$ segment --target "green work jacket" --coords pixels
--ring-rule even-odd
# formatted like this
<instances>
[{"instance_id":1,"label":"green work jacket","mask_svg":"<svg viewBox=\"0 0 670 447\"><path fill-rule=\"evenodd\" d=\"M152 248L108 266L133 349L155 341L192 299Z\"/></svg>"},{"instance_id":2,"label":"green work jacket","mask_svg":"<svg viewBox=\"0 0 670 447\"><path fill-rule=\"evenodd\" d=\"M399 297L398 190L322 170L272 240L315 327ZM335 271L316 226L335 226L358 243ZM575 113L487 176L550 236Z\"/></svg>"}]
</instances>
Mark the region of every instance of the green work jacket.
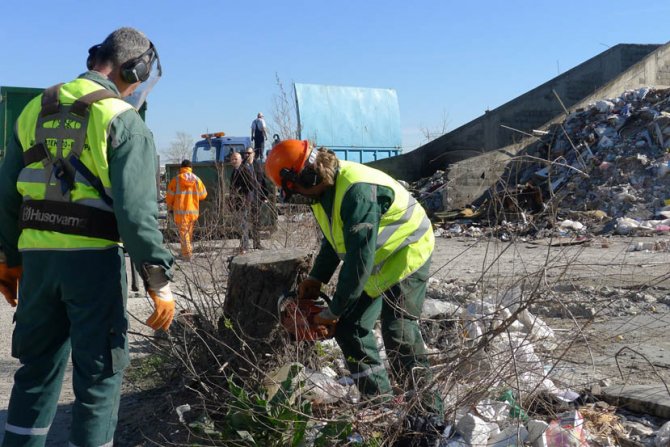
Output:
<instances>
[{"instance_id":1,"label":"green work jacket","mask_svg":"<svg viewBox=\"0 0 670 447\"><path fill-rule=\"evenodd\" d=\"M111 207L101 200L100 193L78 174L71 192L71 201L113 212L122 242L138 267L145 263L162 266L168 273L173 261L169 252L164 248L157 222L158 214L156 184L157 158L152 135L135 109L118 98L107 98L96 102L92 105L86 133L86 141L80 160L102 184L113 203ZM0 243L10 265L20 264L18 251L43 250L81 250L104 249L118 245L118 241L95 237L29 228L19 229L18 214L22 200L39 200L44 198L45 189L43 165L39 160L24 167L23 153L35 143L35 126L41 110L41 94L28 104L16 122L16 140L10 142L5 159L0 167L0 227ZM115 85L97 72L89 71L73 81L62 85L59 91L60 102L66 106L85 94L104 88L118 95ZM47 148L55 155L52 142L47 139ZM66 144L62 155L67 156Z\"/></svg>"},{"instance_id":2,"label":"green work jacket","mask_svg":"<svg viewBox=\"0 0 670 447\"><path fill-rule=\"evenodd\" d=\"M356 275L356 279L345 278L362 284L364 292L376 298L389 288L414 272L430 258L434 247L434 238L432 226L423 209L407 190L392 178L380 171L355 163L340 161L340 168L333 188L325 193L323 199L311 206L326 240L340 259L346 262L341 271ZM358 250L356 236L352 237L355 232L366 233L366 239L375 244L366 256L358 256L356 260L349 256L351 251ZM356 207L370 208L356 219L352 219ZM311 275L323 281L323 274L319 272L320 267L316 265ZM343 311L342 306L335 305L330 308L335 313ZM341 272L336 297L340 291L339 283L344 279ZM320 252L316 264L325 257ZM327 211L324 205L326 201L330 207ZM355 263L354 269L346 263ZM378 190L381 198L378 203ZM368 184L368 188L360 187ZM383 192L391 190L391 194Z\"/></svg>"}]
</instances>

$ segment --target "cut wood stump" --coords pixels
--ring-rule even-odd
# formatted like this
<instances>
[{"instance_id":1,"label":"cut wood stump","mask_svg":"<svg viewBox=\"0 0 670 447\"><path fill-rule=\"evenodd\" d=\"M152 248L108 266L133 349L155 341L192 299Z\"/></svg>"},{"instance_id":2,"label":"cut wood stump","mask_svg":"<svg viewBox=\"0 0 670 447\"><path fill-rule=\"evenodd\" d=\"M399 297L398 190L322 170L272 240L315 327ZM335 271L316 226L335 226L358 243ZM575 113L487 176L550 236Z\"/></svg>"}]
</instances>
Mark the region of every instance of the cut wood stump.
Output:
<instances>
[{"instance_id":1,"label":"cut wood stump","mask_svg":"<svg viewBox=\"0 0 670 447\"><path fill-rule=\"evenodd\" d=\"M246 344L253 340L260 341L269 337L279 324L277 313L277 301L282 294L297 288L297 285L308 273L313 261L311 252L303 249L284 249L280 250L261 250L234 257L231 261L229 268L228 288L224 305L224 319L219 322L219 334L234 329Z\"/></svg>"}]
</instances>

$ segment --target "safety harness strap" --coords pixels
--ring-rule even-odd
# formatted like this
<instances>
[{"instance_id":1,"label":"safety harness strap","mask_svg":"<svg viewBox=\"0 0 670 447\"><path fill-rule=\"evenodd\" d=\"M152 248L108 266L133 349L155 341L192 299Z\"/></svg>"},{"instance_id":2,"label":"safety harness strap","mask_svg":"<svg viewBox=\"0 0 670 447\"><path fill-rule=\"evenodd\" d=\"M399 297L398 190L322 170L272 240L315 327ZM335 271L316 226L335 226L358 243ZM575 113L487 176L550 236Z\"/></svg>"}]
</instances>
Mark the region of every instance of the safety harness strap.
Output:
<instances>
[{"instance_id":1,"label":"safety harness strap","mask_svg":"<svg viewBox=\"0 0 670 447\"><path fill-rule=\"evenodd\" d=\"M97 101L110 98L119 98L116 94L103 88L87 94L79 98L70 106L62 106L59 99L59 91L62 84L57 84L45 90L42 99L42 109L36 127L36 144L23 153L24 167L35 162L53 158L47 149L45 143L47 138L55 139L57 143L57 149L56 158L63 158L63 140L72 140L69 155L79 158L83 150L91 105ZM53 123L46 127L45 123Z\"/></svg>"},{"instance_id":2,"label":"safety harness strap","mask_svg":"<svg viewBox=\"0 0 670 447\"><path fill-rule=\"evenodd\" d=\"M116 241L120 240L114 213L90 206L71 202L71 191L74 187L76 173L79 172L97 191L104 202L111 207L113 203L111 198L106 192L101 180L80 160L86 139L91 104L109 98L119 98L116 94L103 88L87 94L79 98L71 105L64 106L59 99L61 83L44 90L41 104L42 109L36 123L35 136L36 144L23 153L24 166L37 162L42 162L46 171L44 200L26 200L22 205L20 227L100 238ZM54 157L47 147L47 141L55 146L56 152ZM69 149L67 157L63 153Z\"/></svg>"},{"instance_id":3,"label":"safety harness strap","mask_svg":"<svg viewBox=\"0 0 670 447\"><path fill-rule=\"evenodd\" d=\"M42 95L40 118L45 116L57 114L60 110L59 92L63 82L50 87L45 90ZM24 166L28 166L32 163L52 158L44 143L38 139L37 143L23 153Z\"/></svg>"},{"instance_id":4,"label":"safety harness strap","mask_svg":"<svg viewBox=\"0 0 670 447\"><path fill-rule=\"evenodd\" d=\"M63 233L100 238L115 241L120 241L116 220L113 213L96 208L69 202L42 200L27 200L21 204L19 227L22 230L27 228L48 231L55 231Z\"/></svg>"},{"instance_id":5,"label":"safety harness strap","mask_svg":"<svg viewBox=\"0 0 670 447\"><path fill-rule=\"evenodd\" d=\"M80 116L87 116L89 112L89 108L91 104L98 101L103 99L114 98L118 98L118 95L106 89L100 89L87 94L81 97L75 101L71 107L71 112L76 114Z\"/></svg>"},{"instance_id":6,"label":"safety harness strap","mask_svg":"<svg viewBox=\"0 0 670 447\"><path fill-rule=\"evenodd\" d=\"M97 177L76 157L70 156L68 160L76 170L78 172L97 190L100 195L102 200L109 206L112 207L113 201L111 197L107 193L101 180Z\"/></svg>"},{"instance_id":7,"label":"safety harness strap","mask_svg":"<svg viewBox=\"0 0 670 447\"><path fill-rule=\"evenodd\" d=\"M27 151L23 152L23 158L24 166L27 166L33 163L41 161L50 158L50 154L43 142L39 142L32 146Z\"/></svg>"},{"instance_id":8,"label":"safety harness strap","mask_svg":"<svg viewBox=\"0 0 670 447\"><path fill-rule=\"evenodd\" d=\"M59 96L60 88L64 83L60 83L46 89L43 93L41 104L41 111L40 115L43 116L51 115L59 112L60 105Z\"/></svg>"}]
</instances>

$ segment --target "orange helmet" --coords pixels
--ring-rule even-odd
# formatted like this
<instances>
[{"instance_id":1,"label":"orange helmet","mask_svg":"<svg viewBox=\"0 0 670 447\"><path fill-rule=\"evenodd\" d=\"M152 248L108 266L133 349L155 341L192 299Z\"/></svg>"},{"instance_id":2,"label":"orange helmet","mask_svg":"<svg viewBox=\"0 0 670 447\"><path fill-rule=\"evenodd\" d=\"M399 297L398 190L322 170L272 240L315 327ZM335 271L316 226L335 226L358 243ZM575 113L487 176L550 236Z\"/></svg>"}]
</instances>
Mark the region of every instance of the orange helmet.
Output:
<instances>
[{"instance_id":1,"label":"orange helmet","mask_svg":"<svg viewBox=\"0 0 670 447\"><path fill-rule=\"evenodd\" d=\"M309 142L305 140L289 140L282 141L274 146L267 156L265 164L265 170L267 175L278 187L282 187L282 170L286 169L296 175L301 172L310 154Z\"/></svg>"}]
</instances>

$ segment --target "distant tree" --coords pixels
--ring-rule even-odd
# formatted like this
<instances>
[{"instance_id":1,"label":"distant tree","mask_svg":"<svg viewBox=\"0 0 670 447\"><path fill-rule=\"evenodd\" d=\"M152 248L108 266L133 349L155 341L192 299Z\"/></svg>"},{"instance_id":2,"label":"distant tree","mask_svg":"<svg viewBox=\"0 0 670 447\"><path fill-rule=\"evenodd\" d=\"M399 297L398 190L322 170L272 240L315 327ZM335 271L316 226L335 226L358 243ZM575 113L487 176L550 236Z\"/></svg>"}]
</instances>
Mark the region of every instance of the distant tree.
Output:
<instances>
[{"instance_id":1,"label":"distant tree","mask_svg":"<svg viewBox=\"0 0 670 447\"><path fill-rule=\"evenodd\" d=\"M443 111L441 123L439 123L431 128L420 126L420 130L424 138L421 143L422 145L427 143L438 138L447 133L448 126L449 122L447 111Z\"/></svg>"},{"instance_id":2,"label":"distant tree","mask_svg":"<svg viewBox=\"0 0 670 447\"><path fill-rule=\"evenodd\" d=\"M184 132L176 132L175 138L171 142L168 148L164 153L166 163L179 163L186 158L190 160L194 144L194 140L192 136Z\"/></svg>"},{"instance_id":3,"label":"distant tree","mask_svg":"<svg viewBox=\"0 0 670 447\"><path fill-rule=\"evenodd\" d=\"M268 124L269 130L269 138L271 142L273 134L278 134L281 140L290 139L296 139L300 137L300 134L297 117L297 108L294 88L287 92L281 79L276 73L276 84L279 91L273 96L272 117L272 121Z\"/></svg>"}]
</instances>

